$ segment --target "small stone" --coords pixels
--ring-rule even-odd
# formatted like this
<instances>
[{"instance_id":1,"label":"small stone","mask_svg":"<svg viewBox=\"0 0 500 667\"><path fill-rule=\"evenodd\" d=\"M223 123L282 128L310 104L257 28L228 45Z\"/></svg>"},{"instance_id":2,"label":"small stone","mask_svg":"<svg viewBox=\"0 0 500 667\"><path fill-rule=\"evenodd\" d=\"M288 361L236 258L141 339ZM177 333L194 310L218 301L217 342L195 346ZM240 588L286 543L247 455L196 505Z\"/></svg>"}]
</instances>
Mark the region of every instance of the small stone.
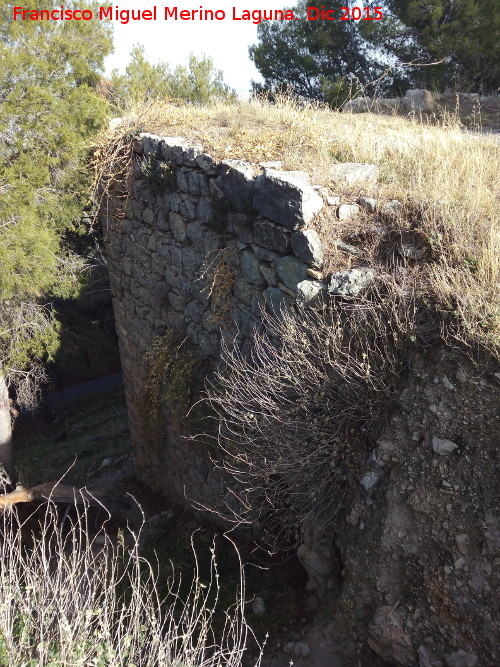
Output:
<instances>
[{"instance_id":1,"label":"small stone","mask_svg":"<svg viewBox=\"0 0 500 667\"><path fill-rule=\"evenodd\" d=\"M445 662L448 667L475 667L478 663L478 657L474 654L466 653L462 648L454 653L449 655L445 657Z\"/></svg>"},{"instance_id":2,"label":"small stone","mask_svg":"<svg viewBox=\"0 0 500 667\"><path fill-rule=\"evenodd\" d=\"M377 206L377 200L373 198L367 197L359 197L357 200L357 204L370 213L375 213Z\"/></svg>"},{"instance_id":3,"label":"small stone","mask_svg":"<svg viewBox=\"0 0 500 667\"><path fill-rule=\"evenodd\" d=\"M282 168L282 162L280 161L266 161L264 162L260 162L259 165L265 169L272 169L281 170Z\"/></svg>"},{"instance_id":4,"label":"small stone","mask_svg":"<svg viewBox=\"0 0 500 667\"><path fill-rule=\"evenodd\" d=\"M372 284L376 277L376 273L374 269L363 267L338 272L331 275L328 287L329 294L338 295L348 297L357 297Z\"/></svg>"},{"instance_id":5,"label":"small stone","mask_svg":"<svg viewBox=\"0 0 500 667\"><path fill-rule=\"evenodd\" d=\"M263 615L266 613L266 609L264 601L262 597L255 597L251 604L252 610L256 615Z\"/></svg>"},{"instance_id":6,"label":"small stone","mask_svg":"<svg viewBox=\"0 0 500 667\"><path fill-rule=\"evenodd\" d=\"M307 271L307 275L318 281L322 281L324 277L322 272L314 269L308 268Z\"/></svg>"},{"instance_id":7,"label":"small stone","mask_svg":"<svg viewBox=\"0 0 500 667\"><path fill-rule=\"evenodd\" d=\"M351 220L357 217L360 211L360 207L356 204L342 204L337 210L337 216L339 220Z\"/></svg>"},{"instance_id":8,"label":"small stone","mask_svg":"<svg viewBox=\"0 0 500 667\"><path fill-rule=\"evenodd\" d=\"M448 455L456 449L458 448L458 445L448 440L444 439L440 439L434 436L432 440L433 451L442 456Z\"/></svg>"},{"instance_id":9,"label":"small stone","mask_svg":"<svg viewBox=\"0 0 500 667\"><path fill-rule=\"evenodd\" d=\"M381 209L381 213L388 216L395 216L402 212L403 208L403 204L397 200L392 200L383 205Z\"/></svg>"},{"instance_id":10,"label":"small stone","mask_svg":"<svg viewBox=\"0 0 500 667\"><path fill-rule=\"evenodd\" d=\"M109 130L113 131L117 129L123 124L124 120L123 118L119 117L115 117L110 120L108 126Z\"/></svg>"},{"instance_id":11,"label":"small stone","mask_svg":"<svg viewBox=\"0 0 500 667\"><path fill-rule=\"evenodd\" d=\"M469 540L469 536L466 534L460 534L455 536L455 541L456 541L459 552L463 555L467 555L468 551Z\"/></svg>"},{"instance_id":12,"label":"small stone","mask_svg":"<svg viewBox=\"0 0 500 667\"><path fill-rule=\"evenodd\" d=\"M322 198L325 203L329 206L338 206L341 202L340 197L330 195L328 191L325 187L318 185L314 185L313 188Z\"/></svg>"},{"instance_id":13,"label":"small stone","mask_svg":"<svg viewBox=\"0 0 500 667\"><path fill-rule=\"evenodd\" d=\"M309 280L305 280L297 283L297 301L302 305L306 305L310 306L321 300L322 296L326 295L327 291L326 285L322 282Z\"/></svg>"},{"instance_id":14,"label":"small stone","mask_svg":"<svg viewBox=\"0 0 500 667\"><path fill-rule=\"evenodd\" d=\"M295 644L295 642L289 642L284 646L284 650L283 648L285 654L290 654L294 652Z\"/></svg>"},{"instance_id":15,"label":"small stone","mask_svg":"<svg viewBox=\"0 0 500 667\"><path fill-rule=\"evenodd\" d=\"M365 474L360 478L360 483L366 491L367 491L374 487L378 480L378 476L375 472L371 471Z\"/></svg>"},{"instance_id":16,"label":"small stone","mask_svg":"<svg viewBox=\"0 0 500 667\"><path fill-rule=\"evenodd\" d=\"M358 113L369 112L372 102L370 97L362 96L345 102L342 107L342 112Z\"/></svg>"},{"instance_id":17,"label":"small stone","mask_svg":"<svg viewBox=\"0 0 500 667\"><path fill-rule=\"evenodd\" d=\"M106 458L101 462L100 469L103 469L108 467L112 465L113 461L111 458Z\"/></svg>"},{"instance_id":18,"label":"small stone","mask_svg":"<svg viewBox=\"0 0 500 667\"><path fill-rule=\"evenodd\" d=\"M456 389L455 385L453 385L447 377L448 376L443 376L442 381L443 384L446 388L447 389L451 391Z\"/></svg>"},{"instance_id":19,"label":"small stone","mask_svg":"<svg viewBox=\"0 0 500 667\"><path fill-rule=\"evenodd\" d=\"M338 239L334 241L334 245L339 249L342 251L355 256L361 256L361 251L357 248L344 242L340 239Z\"/></svg>"},{"instance_id":20,"label":"small stone","mask_svg":"<svg viewBox=\"0 0 500 667\"><path fill-rule=\"evenodd\" d=\"M294 654L298 657L306 657L310 655L311 651L310 646L305 642L296 642L295 645L294 650Z\"/></svg>"}]
</instances>

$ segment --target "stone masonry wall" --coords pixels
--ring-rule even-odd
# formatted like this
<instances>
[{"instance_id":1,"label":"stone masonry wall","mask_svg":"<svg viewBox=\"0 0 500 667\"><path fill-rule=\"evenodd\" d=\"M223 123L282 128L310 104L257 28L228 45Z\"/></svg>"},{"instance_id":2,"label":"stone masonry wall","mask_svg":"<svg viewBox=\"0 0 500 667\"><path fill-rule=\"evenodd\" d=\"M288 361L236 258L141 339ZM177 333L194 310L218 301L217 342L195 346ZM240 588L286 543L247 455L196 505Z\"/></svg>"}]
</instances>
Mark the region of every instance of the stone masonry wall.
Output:
<instances>
[{"instance_id":1,"label":"stone masonry wall","mask_svg":"<svg viewBox=\"0 0 500 667\"><path fill-rule=\"evenodd\" d=\"M218 162L182 138L163 138L144 134L135 140L132 177L126 209L122 212L121 186L117 185L103 206L102 219L132 437L136 450L136 465L139 476L151 487L176 500L213 505L224 497L225 487L200 446L184 438L172 421L166 428L162 445L148 437L151 418L145 389L150 367L147 355L156 336L168 329L187 333L200 356L216 359L220 353L222 339L246 347L264 308L278 311L283 303L312 303L328 287L320 279L324 251L317 233L307 225L323 207L342 216L337 201L329 197L324 189L310 187L306 173L280 171L276 163L265 166L257 174L251 165L237 159ZM333 276L330 291L346 294L361 288L372 278L368 268ZM338 178L375 179L377 168L372 165L341 166ZM224 299L213 287L213 275L223 261L230 273Z\"/></svg>"}]
</instances>

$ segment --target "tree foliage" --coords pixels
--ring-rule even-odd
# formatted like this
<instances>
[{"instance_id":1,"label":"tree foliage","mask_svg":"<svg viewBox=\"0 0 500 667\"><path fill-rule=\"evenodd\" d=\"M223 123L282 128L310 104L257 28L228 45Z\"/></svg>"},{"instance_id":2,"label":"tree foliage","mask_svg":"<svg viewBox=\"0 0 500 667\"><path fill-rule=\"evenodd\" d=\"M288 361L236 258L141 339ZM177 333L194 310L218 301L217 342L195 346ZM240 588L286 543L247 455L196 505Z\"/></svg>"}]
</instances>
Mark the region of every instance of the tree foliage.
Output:
<instances>
[{"instance_id":1,"label":"tree foliage","mask_svg":"<svg viewBox=\"0 0 500 667\"><path fill-rule=\"evenodd\" d=\"M134 104L163 99L180 99L193 104L211 104L221 101L229 101L236 98L236 94L223 80L222 72L214 67L212 58L204 56L198 57L191 53L189 63L187 67L180 65L171 70L169 64L162 62L153 65L147 60L143 45L135 45L132 50L130 61L126 68L125 74L120 75L117 70L113 70L108 97L118 112L122 112Z\"/></svg>"},{"instance_id":2,"label":"tree foliage","mask_svg":"<svg viewBox=\"0 0 500 667\"><path fill-rule=\"evenodd\" d=\"M105 56L112 50L110 30L98 21L12 21L13 2L7 2L1 10L0 33L0 232L0 374L12 378L28 375L33 360L54 352L57 346L58 325L45 304L53 296L64 296L74 292L77 282L76 276L81 263L70 253L64 240L64 234L77 228L85 205L86 178L81 168L88 152L88 141L107 119L107 105L95 92ZM57 0L39 0L37 9L59 8ZM70 2L66 8L96 8L93 2Z\"/></svg>"},{"instance_id":3,"label":"tree foliage","mask_svg":"<svg viewBox=\"0 0 500 667\"><path fill-rule=\"evenodd\" d=\"M391 31L382 31L374 41L378 46L382 42L386 50L403 60L409 61L415 59L429 62L442 61L439 65L413 69L410 74L415 82L431 87L442 88L452 86L462 90L482 90L486 92L497 92L500 85L500 17L497 0L389 0L386 4L394 20L385 23ZM372 37L377 37L375 30Z\"/></svg>"},{"instance_id":4,"label":"tree foliage","mask_svg":"<svg viewBox=\"0 0 500 667\"><path fill-rule=\"evenodd\" d=\"M374 61L367 50L359 26L354 21L307 21L307 7L324 7L320 1L300 0L294 11L298 21L268 21L260 23L257 30L259 43L250 47L249 54L264 79L264 87L254 84L256 90L269 90L286 87L296 94L311 99L324 99L329 82L342 80L351 82L355 85L365 85L379 76L382 71L382 65ZM336 7L336 17L340 13Z\"/></svg>"},{"instance_id":5,"label":"tree foliage","mask_svg":"<svg viewBox=\"0 0 500 667\"><path fill-rule=\"evenodd\" d=\"M256 91L286 88L303 97L323 100L338 105L345 97L346 90L354 93L356 87L368 87L368 93L376 88L378 92L401 94L411 85L442 89L452 86L458 89L497 92L500 81L500 20L497 0L392 0L362 3L367 7L382 6L384 15L381 21L340 21L338 8L335 21L307 21L307 7L323 7L320 2L300 0L294 11L299 21L263 22L258 27L258 44L250 46L250 56L264 79L264 84L253 84ZM351 1L343 4L352 7L358 3Z\"/></svg>"}]
</instances>

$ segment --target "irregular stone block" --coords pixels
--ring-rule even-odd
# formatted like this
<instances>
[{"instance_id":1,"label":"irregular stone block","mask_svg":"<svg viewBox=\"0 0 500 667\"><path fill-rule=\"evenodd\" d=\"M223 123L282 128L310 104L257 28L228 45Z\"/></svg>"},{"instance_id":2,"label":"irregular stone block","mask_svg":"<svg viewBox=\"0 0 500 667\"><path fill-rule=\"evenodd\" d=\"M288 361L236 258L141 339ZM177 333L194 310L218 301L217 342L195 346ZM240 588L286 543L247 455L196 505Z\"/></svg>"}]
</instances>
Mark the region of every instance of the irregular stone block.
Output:
<instances>
[{"instance_id":1,"label":"irregular stone block","mask_svg":"<svg viewBox=\"0 0 500 667\"><path fill-rule=\"evenodd\" d=\"M331 294L349 297L357 297L371 285L375 279L376 273L374 269L363 267L355 268L338 272L331 275L327 291Z\"/></svg>"},{"instance_id":2,"label":"irregular stone block","mask_svg":"<svg viewBox=\"0 0 500 667\"><path fill-rule=\"evenodd\" d=\"M359 185L367 183L377 183L379 175L379 169L375 164L357 163L342 163L331 166L330 170L330 176L331 180L337 183L350 186L355 185Z\"/></svg>"},{"instance_id":3,"label":"irregular stone block","mask_svg":"<svg viewBox=\"0 0 500 667\"><path fill-rule=\"evenodd\" d=\"M203 312L203 306L196 301L190 301L184 310L184 317L187 322L194 322L197 324L199 323L201 316Z\"/></svg>"},{"instance_id":4,"label":"irregular stone block","mask_svg":"<svg viewBox=\"0 0 500 667\"><path fill-rule=\"evenodd\" d=\"M196 164L201 168L203 172L210 176L216 176L219 171L219 167L215 159L204 153L200 153L196 158Z\"/></svg>"},{"instance_id":5,"label":"irregular stone block","mask_svg":"<svg viewBox=\"0 0 500 667\"><path fill-rule=\"evenodd\" d=\"M176 170L176 175L177 189L181 192L185 193L189 193L190 190L189 185L189 181L188 181L190 174L189 170L185 168ZM197 192L192 194L198 194Z\"/></svg>"},{"instance_id":6,"label":"irregular stone block","mask_svg":"<svg viewBox=\"0 0 500 667\"><path fill-rule=\"evenodd\" d=\"M206 229L204 233L203 242L203 248L205 255L218 248L222 246L222 240L219 234L211 230Z\"/></svg>"},{"instance_id":7,"label":"irregular stone block","mask_svg":"<svg viewBox=\"0 0 500 667\"><path fill-rule=\"evenodd\" d=\"M150 208L145 208L143 212L143 217L144 221L148 224L153 224L155 220L155 212Z\"/></svg>"},{"instance_id":8,"label":"irregular stone block","mask_svg":"<svg viewBox=\"0 0 500 667\"><path fill-rule=\"evenodd\" d=\"M177 213L171 212L169 216L170 227L173 235L176 241L181 242L186 241L187 237L187 225L181 216Z\"/></svg>"},{"instance_id":9,"label":"irregular stone block","mask_svg":"<svg viewBox=\"0 0 500 667\"><path fill-rule=\"evenodd\" d=\"M250 250L244 250L241 256L241 266L242 272L247 281L253 285L258 286L263 286L265 283L262 273L260 271L260 262L254 253Z\"/></svg>"},{"instance_id":10,"label":"irregular stone block","mask_svg":"<svg viewBox=\"0 0 500 667\"><path fill-rule=\"evenodd\" d=\"M251 244L252 249L255 254L259 260L270 262L279 256L276 252L260 246L253 244Z\"/></svg>"},{"instance_id":11,"label":"irregular stone block","mask_svg":"<svg viewBox=\"0 0 500 667\"><path fill-rule=\"evenodd\" d=\"M142 142L144 155L157 157L160 153L160 137L149 133L140 133L139 138Z\"/></svg>"},{"instance_id":12,"label":"irregular stone block","mask_svg":"<svg viewBox=\"0 0 500 667\"><path fill-rule=\"evenodd\" d=\"M255 184L256 191L253 201L254 209L263 216L289 229L294 230L304 227L311 221L315 214L319 212L323 206L322 198L306 181L306 176L301 172L288 172L273 170L266 170L266 172L257 178Z\"/></svg>"},{"instance_id":13,"label":"irregular stone block","mask_svg":"<svg viewBox=\"0 0 500 667\"><path fill-rule=\"evenodd\" d=\"M195 171L190 171L188 174L188 190L191 194L196 195L201 195L206 196L210 194L210 185L209 178L205 175Z\"/></svg>"},{"instance_id":14,"label":"irregular stone block","mask_svg":"<svg viewBox=\"0 0 500 667\"><path fill-rule=\"evenodd\" d=\"M210 224L213 218L213 209L212 205L210 201L207 197L201 197L198 202L196 214L198 219L202 222L206 224Z\"/></svg>"},{"instance_id":15,"label":"irregular stone block","mask_svg":"<svg viewBox=\"0 0 500 667\"><path fill-rule=\"evenodd\" d=\"M235 280L234 285L234 293L235 297L246 305L251 306L253 301L254 297L260 295L260 291L254 287L250 285L246 280L240 277Z\"/></svg>"},{"instance_id":16,"label":"irregular stone block","mask_svg":"<svg viewBox=\"0 0 500 667\"><path fill-rule=\"evenodd\" d=\"M252 225L248 217L240 213L229 212L227 219L227 230L228 232L236 235L242 243L253 243L254 239L254 234Z\"/></svg>"},{"instance_id":17,"label":"irregular stone block","mask_svg":"<svg viewBox=\"0 0 500 667\"><path fill-rule=\"evenodd\" d=\"M275 260L274 259L273 266L276 270L279 277L286 287L294 292L297 292L297 285L302 281L307 279L307 265L295 258L296 257L286 256Z\"/></svg>"},{"instance_id":18,"label":"irregular stone block","mask_svg":"<svg viewBox=\"0 0 500 667\"><path fill-rule=\"evenodd\" d=\"M312 266L319 268L322 266L324 259L324 248L316 231L311 229L294 232L291 237L291 245L296 256L302 261Z\"/></svg>"},{"instance_id":19,"label":"irregular stone block","mask_svg":"<svg viewBox=\"0 0 500 667\"><path fill-rule=\"evenodd\" d=\"M179 137L162 137L159 143L161 157L168 162L173 162L180 165L184 163L184 151L189 147L189 143L185 138Z\"/></svg>"},{"instance_id":20,"label":"irregular stone block","mask_svg":"<svg viewBox=\"0 0 500 667\"><path fill-rule=\"evenodd\" d=\"M192 220L196 219L197 203L196 199L192 198L187 198L180 201L179 207L179 211L184 218L188 220Z\"/></svg>"},{"instance_id":21,"label":"irregular stone block","mask_svg":"<svg viewBox=\"0 0 500 667\"><path fill-rule=\"evenodd\" d=\"M218 183L227 198L238 212L250 213L252 209L252 203L254 188L253 168L250 164L241 160L234 160L225 160L221 162L221 175L219 176Z\"/></svg>"},{"instance_id":22,"label":"irregular stone block","mask_svg":"<svg viewBox=\"0 0 500 667\"><path fill-rule=\"evenodd\" d=\"M260 270L264 278L268 285L272 286L276 286L278 281L277 282L277 277L275 269L271 266L265 263L260 263Z\"/></svg>"},{"instance_id":23,"label":"irregular stone block","mask_svg":"<svg viewBox=\"0 0 500 667\"><path fill-rule=\"evenodd\" d=\"M176 311L183 312L188 302L188 297L184 294L180 294L176 292L172 291L168 293L168 299L171 305Z\"/></svg>"},{"instance_id":24,"label":"irregular stone block","mask_svg":"<svg viewBox=\"0 0 500 667\"><path fill-rule=\"evenodd\" d=\"M182 253L183 257L182 266L188 280L194 280L198 275L202 259L202 255L197 250L194 246L189 248L184 248Z\"/></svg>"},{"instance_id":25,"label":"irregular stone block","mask_svg":"<svg viewBox=\"0 0 500 667\"><path fill-rule=\"evenodd\" d=\"M205 229L200 222L195 221L188 224L187 227L187 237L195 247L199 248L203 248L203 244Z\"/></svg>"},{"instance_id":26,"label":"irregular stone block","mask_svg":"<svg viewBox=\"0 0 500 667\"><path fill-rule=\"evenodd\" d=\"M283 253L287 252L290 242L290 236L281 225L279 226L267 220L258 220L253 226L255 243L268 249Z\"/></svg>"},{"instance_id":27,"label":"irregular stone block","mask_svg":"<svg viewBox=\"0 0 500 667\"><path fill-rule=\"evenodd\" d=\"M403 211L403 205L400 201L396 200L391 200L382 206L381 211L382 214L392 217L395 217Z\"/></svg>"}]
</instances>

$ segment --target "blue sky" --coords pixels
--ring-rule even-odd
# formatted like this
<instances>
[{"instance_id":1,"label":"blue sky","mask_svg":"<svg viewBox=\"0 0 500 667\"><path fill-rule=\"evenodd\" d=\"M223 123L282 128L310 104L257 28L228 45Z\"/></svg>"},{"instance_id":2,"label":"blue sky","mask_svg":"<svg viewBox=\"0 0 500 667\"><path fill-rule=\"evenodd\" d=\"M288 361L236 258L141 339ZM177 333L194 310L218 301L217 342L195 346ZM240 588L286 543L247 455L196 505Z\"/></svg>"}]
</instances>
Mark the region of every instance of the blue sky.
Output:
<instances>
[{"instance_id":1,"label":"blue sky","mask_svg":"<svg viewBox=\"0 0 500 667\"><path fill-rule=\"evenodd\" d=\"M156 5L161 14L156 21L143 21L131 22L125 25L113 21L115 53L107 58L106 69L109 74L114 67L124 72L132 46L136 43L143 44L150 62L165 61L173 65L187 64L189 54L193 52L198 55L203 53L212 57L216 67L224 72L225 81L241 95L246 95L249 91L251 79L262 80L248 56L248 46L256 41L257 26L250 21L232 21L232 6L236 7L239 15L243 9L282 9L284 5L293 6L293 1L287 2L273 0L260 3L256 0L234 0L230 3L226 3L222 0L207 0L203 2L180 0L177 5L173 2L167 6L182 9L197 9L201 6L205 9L224 9L227 17L225 21L183 21L163 20L163 9L165 3L159 4L152 0L121 0L114 5L122 9L148 9Z\"/></svg>"}]
</instances>

